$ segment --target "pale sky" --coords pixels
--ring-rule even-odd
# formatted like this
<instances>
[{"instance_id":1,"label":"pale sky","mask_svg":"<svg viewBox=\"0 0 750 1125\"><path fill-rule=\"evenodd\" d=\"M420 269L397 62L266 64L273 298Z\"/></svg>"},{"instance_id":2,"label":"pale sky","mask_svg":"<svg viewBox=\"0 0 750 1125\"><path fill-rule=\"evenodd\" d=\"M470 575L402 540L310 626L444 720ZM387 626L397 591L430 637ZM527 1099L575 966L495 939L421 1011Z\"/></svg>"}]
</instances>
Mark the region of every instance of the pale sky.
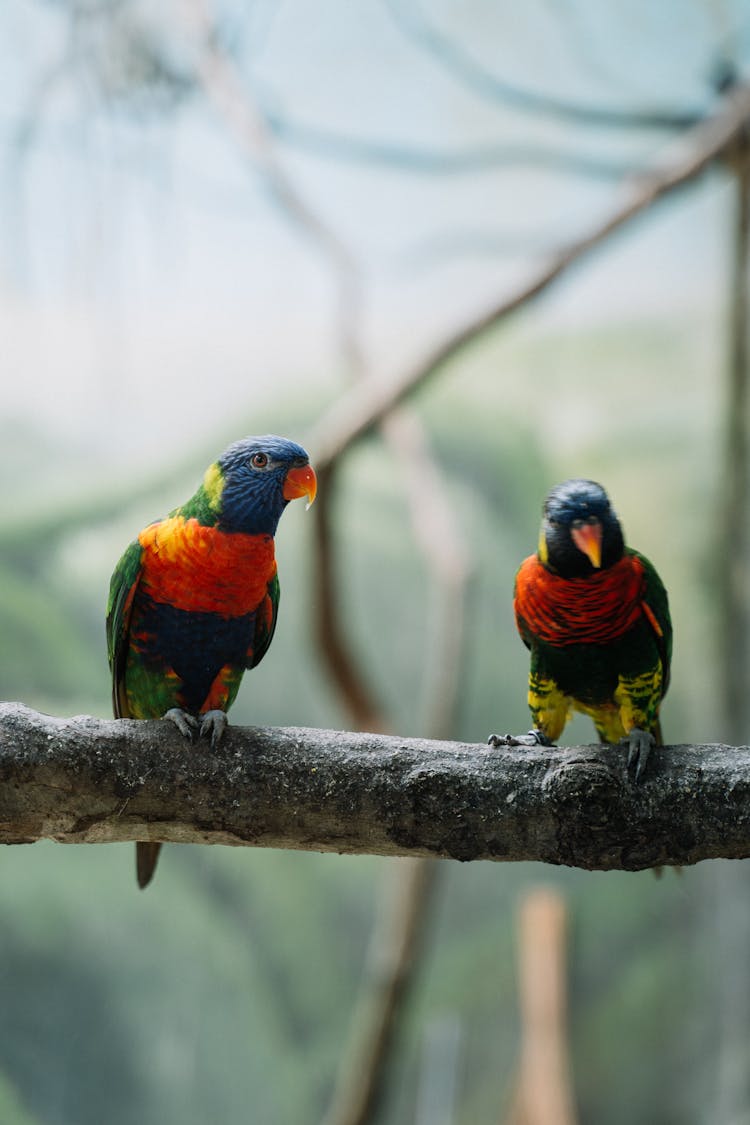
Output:
<instances>
[{"instance_id":1,"label":"pale sky","mask_svg":"<svg viewBox=\"0 0 750 1125\"><path fill-rule=\"evenodd\" d=\"M1 165L0 336L5 372L0 400L5 418L31 417L115 456L136 431L152 456L199 425L219 427L240 406L322 380L329 384L339 376L331 274L306 237L282 216L218 116L198 97L172 115L105 111L97 81L112 45L100 24L72 39L61 7L38 0L7 0L0 12ZM603 5L596 0L499 5L491 0L423 2L263 1L252 5L221 3L251 97L287 123L423 154L550 148L624 163L660 151L664 135L584 128L513 110L447 70L406 34L422 17L490 76L538 94L612 108L704 109L712 104L709 76L722 50L742 69L750 58L750 11L746 3L673 0ZM431 347L446 331L512 288L539 260L540 251L566 243L612 204L615 181L568 176L525 163L430 176L322 155L281 139L277 155L302 197L349 248L364 272L367 353L377 369L397 366ZM719 173L624 234L570 277L539 307L540 326L584 326L589 321L680 314L722 301L731 197ZM190 58L180 4L165 1L123 8L152 27L177 63ZM32 106L35 132L21 157L17 133Z\"/></svg>"}]
</instances>

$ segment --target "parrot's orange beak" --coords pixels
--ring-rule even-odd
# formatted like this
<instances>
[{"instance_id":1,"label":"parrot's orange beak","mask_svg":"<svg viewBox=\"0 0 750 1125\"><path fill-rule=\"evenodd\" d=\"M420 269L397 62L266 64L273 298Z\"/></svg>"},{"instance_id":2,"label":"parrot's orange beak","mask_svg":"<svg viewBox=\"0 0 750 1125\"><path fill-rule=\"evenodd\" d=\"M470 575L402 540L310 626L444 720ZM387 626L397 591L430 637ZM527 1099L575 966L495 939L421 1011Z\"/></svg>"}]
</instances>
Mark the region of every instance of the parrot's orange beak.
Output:
<instances>
[{"instance_id":1,"label":"parrot's orange beak","mask_svg":"<svg viewBox=\"0 0 750 1125\"><path fill-rule=\"evenodd\" d=\"M314 469L309 465L293 467L287 473L283 488L283 496L285 500L290 501L304 496L308 498L306 510L312 505L317 493L317 479Z\"/></svg>"},{"instance_id":2,"label":"parrot's orange beak","mask_svg":"<svg viewBox=\"0 0 750 1125\"><path fill-rule=\"evenodd\" d=\"M588 557L593 567L601 568L602 525L598 521L594 523L585 523L580 528L571 528L571 536L576 547Z\"/></svg>"}]
</instances>

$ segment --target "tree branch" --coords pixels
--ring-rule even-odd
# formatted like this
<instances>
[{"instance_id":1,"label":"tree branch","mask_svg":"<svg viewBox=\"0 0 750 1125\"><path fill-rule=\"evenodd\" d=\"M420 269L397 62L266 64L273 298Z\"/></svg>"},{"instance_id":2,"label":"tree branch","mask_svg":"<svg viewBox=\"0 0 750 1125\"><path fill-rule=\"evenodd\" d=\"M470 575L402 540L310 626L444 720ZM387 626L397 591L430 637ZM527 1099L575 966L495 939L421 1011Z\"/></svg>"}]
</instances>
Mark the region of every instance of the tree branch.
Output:
<instances>
[{"instance_id":1,"label":"tree branch","mask_svg":"<svg viewBox=\"0 0 750 1125\"><path fill-rule=\"evenodd\" d=\"M425 17L416 4L404 4L402 0L386 0L386 8L404 37L429 56L448 74L473 93L491 103L503 104L518 111L541 115L549 120L556 120L600 128L675 130L693 125L704 116L701 107L686 111L606 108L594 105L572 102L516 85L490 72L452 37L442 31Z\"/></svg>"},{"instance_id":2,"label":"tree branch","mask_svg":"<svg viewBox=\"0 0 750 1125\"><path fill-rule=\"evenodd\" d=\"M298 121L275 110L265 110L264 114L270 131L281 142L320 158L357 165L385 167L395 173L419 176L453 176L489 172L508 167L535 167L562 175L573 175L606 180L619 179L634 171L632 160L612 159L585 150L526 143L501 142L449 148L428 147L423 144L402 144L376 138L369 139Z\"/></svg>"},{"instance_id":3,"label":"tree branch","mask_svg":"<svg viewBox=\"0 0 750 1125\"><path fill-rule=\"evenodd\" d=\"M362 308L362 270L350 248L318 210L311 206L279 158L271 128L259 105L252 99L239 70L229 54L221 48L212 23L210 5L204 0L190 0L184 7L186 20L196 54L194 63L196 80L244 154L261 176L273 199L287 219L302 230L331 268L336 287L338 330L344 360L354 373L359 371L363 363L360 335Z\"/></svg>"},{"instance_id":4,"label":"tree branch","mask_svg":"<svg viewBox=\"0 0 750 1125\"><path fill-rule=\"evenodd\" d=\"M451 335L421 362L389 382L373 377L363 380L340 399L320 423L309 442L316 452L316 469L324 466L373 429L387 413L406 399L484 333L543 293L575 264L604 243L611 235L645 212L660 199L683 187L703 173L716 161L732 153L747 129L750 118L750 86L737 86L722 102L714 115L689 130L665 152L649 174L633 178L622 200L585 234L566 248L552 255L527 282Z\"/></svg>"},{"instance_id":5,"label":"tree branch","mask_svg":"<svg viewBox=\"0 0 750 1125\"><path fill-rule=\"evenodd\" d=\"M388 1070L394 1056L399 1023L404 1017L420 963L423 946L428 935L429 906L435 886L436 864L423 858L387 865L388 882L373 929L362 988L332 1099L323 1119L323 1125L364 1125L376 1119L388 1084Z\"/></svg>"},{"instance_id":6,"label":"tree branch","mask_svg":"<svg viewBox=\"0 0 750 1125\"><path fill-rule=\"evenodd\" d=\"M467 591L472 569L470 555L455 513L447 497L447 488L439 468L431 453L426 434L418 416L405 406L384 418L381 428L386 440L399 457L414 535L436 591L424 662L428 670L427 685L429 696L425 733L433 739L449 738L455 734L456 722L465 652Z\"/></svg>"},{"instance_id":7,"label":"tree branch","mask_svg":"<svg viewBox=\"0 0 750 1125\"><path fill-rule=\"evenodd\" d=\"M47 717L12 702L0 706L0 843L28 843L45 837L69 844L145 840L289 848L350 853L503 860L535 860L584 868L637 870L657 865L687 865L711 858L750 857L750 747L678 746L661 748L653 757L645 783L636 787L626 774L624 748L596 746L489 751L485 746L298 728L230 728L220 750L186 743L168 723Z\"/></svg>"},{"instance_id":8,"label":"tree branch","mask_svg":"<svg viewBox=\"0 0 750 1125\"><path fill-rule=\"evenodd\" d=\"M384 731L387 724L374 690L360 664L344 625L345 607L342 600L333 519L339 465L330 463L318 472L319 500L313 511L315 565L311 603L314 623L314 635L327 671L349 716L349 720L357 729Z\"/></svg>"}]
</instances>

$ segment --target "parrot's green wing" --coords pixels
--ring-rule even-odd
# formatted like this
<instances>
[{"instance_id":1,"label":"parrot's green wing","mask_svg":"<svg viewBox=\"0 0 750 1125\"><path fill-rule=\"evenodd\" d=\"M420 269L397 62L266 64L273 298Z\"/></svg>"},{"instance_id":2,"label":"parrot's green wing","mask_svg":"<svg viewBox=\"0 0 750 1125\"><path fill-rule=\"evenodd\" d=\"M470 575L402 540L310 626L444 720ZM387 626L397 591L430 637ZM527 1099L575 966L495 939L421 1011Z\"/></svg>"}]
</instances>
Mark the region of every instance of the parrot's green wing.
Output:
<instances>
[{"instance_id":1,"label":"parrot's green wing","mask_svg":"<svg viewBox=\"0 0 750 1125\"><path fill-rule=\"evenodd\" d=\"M124 688L124 674L129 642L130 618L133 600L142 572L142 561L143 549L138 541L133 541L119 560L111 578L106 620L106 630L108 657L112 678L112 692L113 710L116 717L128 717L129 713Z\"/></svg>"},{"instance_id":2,"label":"parrot's green wing","mask_svg":"<svg viewBox=\"0 0 750 1125\"><path fill-rule=\"evenodd\" d=\"M254 638L248 651L246 667L250 669L258 665L267 651L273 638L276 625L280 595L280 588L278 575L274 574L267 587L266 594L256 611Z\"/></svg>"},{"instance_id":3,"label":"parrot's green wing","mask_svg":"<svg viewBox=\"0 0 750 1125\"><path fill-rule=\"evenodd\" d=\"M670 678L673 632L669 608L667 592L656 570L646 557L636 551L631 551L640 561L644 567L645 588L643 600L644 611L654 635L662 664L662 697L666 692Z\"/></svg>"}]
</instances>

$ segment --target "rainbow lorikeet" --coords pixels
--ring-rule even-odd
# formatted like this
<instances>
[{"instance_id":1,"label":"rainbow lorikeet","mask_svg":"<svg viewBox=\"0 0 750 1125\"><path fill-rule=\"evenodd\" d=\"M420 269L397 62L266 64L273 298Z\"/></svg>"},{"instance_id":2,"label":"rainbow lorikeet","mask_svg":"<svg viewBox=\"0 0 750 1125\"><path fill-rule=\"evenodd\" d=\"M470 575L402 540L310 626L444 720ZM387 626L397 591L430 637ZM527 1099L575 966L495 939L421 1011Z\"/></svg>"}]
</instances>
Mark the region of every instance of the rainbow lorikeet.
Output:
<instances>
[{"instance_id":1,"label":"rainbow lorikeet","mask_svg":"<svg viewBox=\"0 0 750 1125\"><path fill-rule=\"evenodd\" d=\"M209 736L213 747L219 744L227 723L226 712L234 701L245 669L255 667L266 653L274 634L279 600L279 585L274 550L274 533L287 502L306 495L309 506L315 498L317 481L305 449L286 439L271 435L241 439L228 447L208 469L195 495L167 517L145 527L124 553L112 574L107 611L106 630L115 718L170 719L185 737ZM136 845L138 884L145 888L153 875L161 844L141 841Z\"/></svg>"},{"instance_id":2,"label":"rainbow lorikeet","mask_svg":"<svg viewBox=\"0 0 750 1125\"><path fill-rule=\"evenodd\" d=\"M605 490L594 481L574 479L555 486L546 498L537 553L524 560L516 575L514 605L518 632L531 653L528 696L534 729L524 736L490 736L490 744L551 744L559 738L573 709L591 715L601 742L626 742L629 747L628 765L636 768L636 781L642 777L652 746L663 744L658 711L669 682L672 635L667 593L653 565L639 552L625 547L622 529Z\"/></svg>"}]
</instances>

